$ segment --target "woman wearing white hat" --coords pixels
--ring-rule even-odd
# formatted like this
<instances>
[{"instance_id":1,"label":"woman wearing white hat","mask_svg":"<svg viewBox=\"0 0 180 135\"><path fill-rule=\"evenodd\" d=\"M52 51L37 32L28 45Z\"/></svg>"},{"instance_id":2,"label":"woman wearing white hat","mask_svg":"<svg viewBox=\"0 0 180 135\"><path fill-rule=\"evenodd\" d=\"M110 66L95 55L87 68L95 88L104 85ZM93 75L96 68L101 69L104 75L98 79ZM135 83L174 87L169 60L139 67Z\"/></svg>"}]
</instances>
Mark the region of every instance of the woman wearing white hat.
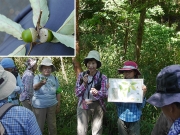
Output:
<instances>
[{"instance_id":1,"label":"woman wearing white hat","mask_svg":"<svg viewBox=\"0 0 180 135\"><path fill-rule=\"evenodd\" d=\"M39 72L40 70L41 74L35 76L34 79L33 87L34 89L34 94L32 100L33 110L36 116L37 120L38 123L42 132L43 132L45 121L47 117L48 131L49 129L49 135L57 135L56 120L56 112L59 112L60 102L60 93L56 91L59 89L59 85L58 78L57 78L50 73L54 72L56 70L55 66L52 63L51 59L47 58L44 58L39 66Z\"/></svg>"},{"instance_id":2,"label":"woman wearing white hat","mask_svg":"<svg viewBox=\"0 0 180 135\"><path fill-rule=\"evenodd\" d=\"M21 92L20 97L19 99L24 107L25 107L31 110L32 112L32 108L31 103L34 90L33 91L33 86L34 72L36 71L37 67L37 59L31 58L27 58L29 59L25 62L26 68L25 72L24 72L22 77L22 81L24 85L24 89L22 93Z\"/></svg>"},{"instance_id":3,"label":"woman wearing white hat","mask_svg":"<svg viewBox=\"0 0 180 135\"><path fill-rule=\"evenodd\" d=\"M22 90L23 92L24 86L22 82L20 74L14 69L16 68L15 65L14 61L10 58L3 58L1 62L2 67L7 71L11 72L15 77L16 79L16 88L15 88L13 93L10 95L9 94L8 101L8 102L18 105L19 105L18 95L21 94Z\"/></svg>"},{"instance_id":4,"label":"woman wearing white hat","mask_svg":"<svg viewBox=\"0 0 180 135\"><path fill-rule=\"evenodd\" d=\"M3 116L0 114L2 116L0 119L0 134L3 135L42 135L42 134L38 125L35 117L32 111L21 106L14 106L12 107L7 109ZM8 102L8 96L11 95L16 87L16 79L13 74L7 71L6 72L2 66L0 66L0 107L0 113L4 112L3 111L2 107Z\"/></svg>"},{"instance_id":5,"label":"woman wearing white hat","mask_svg":"<svg viewBox=\"0 0 180 135\"><path fill-rule=\"evenodd\" d=\"M85 135L87 134L89 118L91 119L92 135L101 135L102 133L102 127L104 112L106 112L104 99L107 98L107 90L106 86L107 82L107 77L101 73L97 69L101 67L100 57L99 52L93 50L89 52L88 56L84 59L84 63L87 68L87 71L83 72L80 73L77 80L76 85L76 95L79 99L77 110L77 134L80 135Z\"/></svg>"}]
</instances>

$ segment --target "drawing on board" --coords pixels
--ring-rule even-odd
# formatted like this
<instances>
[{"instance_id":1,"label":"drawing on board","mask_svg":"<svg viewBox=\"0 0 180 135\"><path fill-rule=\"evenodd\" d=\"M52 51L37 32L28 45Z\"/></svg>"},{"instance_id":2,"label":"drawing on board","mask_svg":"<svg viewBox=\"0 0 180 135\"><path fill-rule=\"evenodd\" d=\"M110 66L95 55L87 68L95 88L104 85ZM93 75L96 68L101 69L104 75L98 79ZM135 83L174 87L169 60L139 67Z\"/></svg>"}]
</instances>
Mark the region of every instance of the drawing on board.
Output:
<instances>
[{"instance_id":1,"label":"drawing on board","mask_svg":"<svg viewBox=\"0 0 180 135\"><path fill-rule=\"evenodd\" d=\"M142 92L143 79L123 79L109 78L110 88L109 86L108 95L108 102L127 102L142 103L143 99L143 90Z\"/></svg>"}]
</instances>

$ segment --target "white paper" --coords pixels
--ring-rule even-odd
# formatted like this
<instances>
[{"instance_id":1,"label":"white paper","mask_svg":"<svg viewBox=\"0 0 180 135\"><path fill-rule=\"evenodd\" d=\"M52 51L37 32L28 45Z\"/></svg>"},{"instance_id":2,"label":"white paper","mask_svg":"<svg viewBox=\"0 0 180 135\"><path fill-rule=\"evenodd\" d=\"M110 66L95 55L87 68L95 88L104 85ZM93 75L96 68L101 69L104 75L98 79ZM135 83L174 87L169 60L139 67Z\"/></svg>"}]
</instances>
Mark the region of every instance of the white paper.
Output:
<instances>
[{"instance_id":1,"label":"white paper","mask_svg":"<svg viewBox=\"0 0 180 135\"><path fill-rule=\"evenodd\" d=\"M108 92L108 102L125 102L138 103L142 103L143 101L143 92L142 88L143 84L143 79L121 79L113 78L109 78L109 82L110 86Z\"/></svg>"}]
</instances>

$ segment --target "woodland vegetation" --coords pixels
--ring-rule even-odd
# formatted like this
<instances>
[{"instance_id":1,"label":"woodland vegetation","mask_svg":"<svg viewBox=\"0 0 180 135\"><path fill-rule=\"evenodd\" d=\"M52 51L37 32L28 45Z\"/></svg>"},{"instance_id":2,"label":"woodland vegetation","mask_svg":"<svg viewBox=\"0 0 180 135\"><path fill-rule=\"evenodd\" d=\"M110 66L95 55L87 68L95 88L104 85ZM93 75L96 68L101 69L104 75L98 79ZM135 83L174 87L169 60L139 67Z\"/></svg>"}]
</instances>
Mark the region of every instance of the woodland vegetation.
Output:
<instances>
[{"instance_id":1,"label":"woodland vegetation","mask_svg":"<svg viewBox=\"0 0 180 135\"><path fill-rule=\"evenodd\" d=\"M174 64L179 64L180 62L180 0L76 0L76 6L77 10L76 19L76 57L73 58L69 57L53 57L53 64L59 69L55 73L59 80L62 88L61 111L57 116L58 135L76 135L76 125L77 127L76 114L77 98L74 93L76 78L81 71L86 69L83 63L83 60L87 55L90 50L96 50L100 52L102 65L100 69L108 78L121 78L117 73L118 68L122 67L124 61L129 60L136 61L142 74L141 78L143 78L144 82L148 89L146 96L147 99L155 92L156 86L156 77L158 73L163 67ZM160 112L160 109L154 107L147 103L143 111L141 119L141 134L150 135L152 128L158 117ZM117 117L116 106L112 103L107 103L107 111L104 118L103 127L103 135L117 135ZM12 59L14 59L21 75L25 69L23 62L28 58L19 58L17 57ZM47 130L43 133L47 135ZM42 58L39 58L40 62Z\"/></svg>"}]
</instances>

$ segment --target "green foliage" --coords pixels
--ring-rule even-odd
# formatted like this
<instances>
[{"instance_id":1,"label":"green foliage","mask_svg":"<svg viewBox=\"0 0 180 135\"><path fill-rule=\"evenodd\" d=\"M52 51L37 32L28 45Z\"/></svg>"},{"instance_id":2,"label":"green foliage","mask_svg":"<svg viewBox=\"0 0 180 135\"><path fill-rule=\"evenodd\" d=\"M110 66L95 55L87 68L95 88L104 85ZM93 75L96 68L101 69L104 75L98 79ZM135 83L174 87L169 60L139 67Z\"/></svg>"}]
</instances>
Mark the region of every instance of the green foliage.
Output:
<instances>
[{"instance_id":1,"label":"green foliage","mask_svg":"<svg viewBox=\"0 0 180 135\"><path fill-rule=\"evenodd\" d=\"M178 4L173 4L174 1L165 0L160 2L156 1L142 5L139 3L131 3L126 0L122 1L116 0L82 0L80 6L79 15L80 54L78 59L85 71L86 68L83 63L84 58L86 57L89 51L94 49L100 52L101 58L102 66L99 70L109 78L122 78L122 76L118 74L117 70L123 66L123 62L127 60L135 60L135 47L137 40L137 27L139 23L139 11L147 5L147 16L145 22L142 46L140 52L139 69L142 73L141 78L144 78L144 83L147 87L146 100L156 91L156 77L159 71L165 66L180 63L179 56L180 58L180 48L179 33L177 32L178 22L168 21L174 23L170 28L166 21L159 21L161 17L168 16L169 12L175 16L180 13L173 12L175 11L179 11L179 7L175 6ZM60 58L54 56L53 62L57 69L57 72L53 73L58 77L62 89L61 96L61 110L57 117L57 121L58 135L72 135L76 134L77 123L76 110L78 100L74 91L75 90L76 76L73 70L72 59L70 58L63 58L63 62L65 67L65 71L67 76L67 82L63 73L62 75L62 70ZM154 107L147 103L143 110L141 121L141 134L150 135L153 127L158 117L161 110ZM103 124L103 135L116 135L118 131L117 128L117 112L115 104L107 102L107 111L105 114ZM26 58L14 58L22 76L25 66L22 66ZM48 134L46 125L44 134ZM127 45L127 49L125 52L125 45ZM90 125L88 133L90 134ZM39 65L42 58L40 58ZM169 9L166 7L172 7Z\"/></svg>"},{"instance_id":2,"label":"green foliage","mask_svg":"<svg viewBox=\"0 0 180 135\"><path fill-rule=\"evenodd\" d=\"M102 66L100 70L110 78L121 78L122 76L118 75L117 69L123 66L123 62L127 60L131 60L135 61L135 54L136 56L135 46L137 42L137 37L139 21L140 16L139 11L145 7L147 8L144 30L143 36L142 45L140 49L140 59L138 62L139 68L142 74L141 78L144 78L144 83L147 87L148 91L147 90L146 98L148 98L155 92L156 88L156 77L158 73L163 67L174 64L179 64L180 60L178 59L180 54L179 51L180 47L179 36L179 32L175 31L180 30L179 15L179 1L174 1L164 0L160 2L156 1L149 2L142 4L139 1L130 3L130 1L124 0L125 1L113 0L101 1L104 2L104 7L100 9L95 11L91 10L91 17L87 17L86 14L85 8L81 7L80 12L83 17L84 18L80 18L79 24L80 30L80 37L79 41L81 50L80 61L83 61L83 59L87 54L90 50L94 49L99 51L101 56ZM141 119L141 134L145 134L150 135L153 127L159 115L160 110L147 103L143 111ZM107 126L105 123L103 124L104 130L103 134L107 135L115 133L117 134L117 126L116 122L117 120L116 107L111 103L107 103L107 109L108 111L105 115L104 121L106 121L110 124L107 131ZM127 50L125 50L125 45L127 45ZM83 0L83 4L87 3Z\"/></svg>"}]
</instances>

